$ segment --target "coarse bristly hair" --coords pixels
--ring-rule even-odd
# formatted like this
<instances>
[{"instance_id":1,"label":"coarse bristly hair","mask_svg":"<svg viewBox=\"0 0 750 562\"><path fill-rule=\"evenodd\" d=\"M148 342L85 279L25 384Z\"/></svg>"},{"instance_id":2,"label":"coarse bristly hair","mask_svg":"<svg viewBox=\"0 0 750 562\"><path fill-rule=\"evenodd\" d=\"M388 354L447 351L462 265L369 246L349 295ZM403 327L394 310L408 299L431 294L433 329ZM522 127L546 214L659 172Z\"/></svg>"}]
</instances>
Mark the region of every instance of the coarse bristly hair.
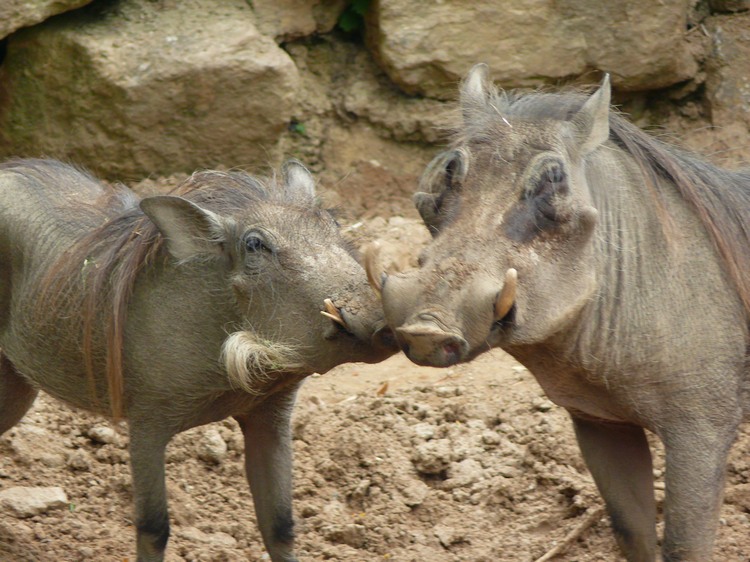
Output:
<instances>
[{"instance_id":1,"label":"coarse bristly hair","mask_svg":"<svg viewBox=\"0 0 750 562\"><path fill-rule=\"evenodd\" d=\"M95 206L100 217L94 223L100 225L78 241L73 248L51 266L40 282L37 308L40 317L48 317L49 310L81 319L83 359L92 397L98 403L94 381L94 326L98 323L105 325L106 373L110 411L116 421L124 414L123 345L128 303L137 277L142 270L160 259L166 259L163 236L138 206L139 198L125 186L102 186L106 193ZM220 215L239 216L258 202L265 201L305 210L315 214L322 212L311 195L285 186L281 177L260 178L238 171L204 171L195 173L171 191L171 195L178 195ZM230 336L224 346L223 360L231 370L230 379L233 385L246 390L250 387L254 368L262 376L278 369L297 366L292 350L255 340L243 331ZM78 214L89 223L93 209L72 199L69 204L72 215ZM76 290L82 280L86 291ZM86 181L98 181L85 174ZM75 171L73 175L84 176L83 172Z\"/></svg>"},{"instance_id":2,"label":"coarse bristly hair","mask_svg":"<svg viewBox=\"0 0 750 562\"><path fill-rule=\"evenodd\" d=\"M220 361L226 370L230 384L233 388L239 389L254 395L262 394L264 386L270 382L275 374L293 372L302 368L304 364L298 360L297 351L291 346L268 340L259 337L250 330L241 330L230 334L223 344Z\"/></svg>"}]
</instances>

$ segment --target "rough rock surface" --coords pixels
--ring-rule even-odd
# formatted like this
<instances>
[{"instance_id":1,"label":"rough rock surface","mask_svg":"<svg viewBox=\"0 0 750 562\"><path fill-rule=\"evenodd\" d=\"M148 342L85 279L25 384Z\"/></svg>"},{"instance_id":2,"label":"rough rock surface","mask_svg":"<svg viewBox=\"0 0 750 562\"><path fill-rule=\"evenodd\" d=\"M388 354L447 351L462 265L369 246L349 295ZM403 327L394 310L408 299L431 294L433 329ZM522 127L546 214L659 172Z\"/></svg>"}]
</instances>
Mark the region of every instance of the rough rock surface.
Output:
<instances>
[{"instance_id":1,"label":"rough rock surface","mask_svg":"<svg viewBox=\"0 0 750 562\"><path fill-rule=\"evenodd\" d=\"M614 87L623 90L642 90L660 88L694 77L698 67L686 41L687 3L682 0L655 2L648 0L626 0L618 2L523 0L461 2L454 0L422 4L418 8L405 0L381 0L368 16L368 43L393 81L408 92L440 97L452 94L456 82L477 62L490 64L494 79L506 86L533 86L579 76L593 70L610 71Z\"/></svg>"},{"instance_id":2,"label":"rough rock surface","mask_svg":"<svg viewBox=\"0 0 750 562\"><path fill-rule=\"evenodd\" d=\"M346 5L347 0L253 0L251 5L257 19L257 26L260 32L279 41L287 41L304 37L317 33L327 33L333 29Z\"/></svg>"},{"instance_id":3,"label":"rough rock surface","mask_svg":"<svg viewBox=\"0 0 750 562\"><path fill-rule=\"evenodd\" d=\"M267 163L289 121L298 83L298 72L288 55L269 38L257 32L249 5L241 0L189 0L167 8L146 0L133 0L123 3L85 8L86 15L64 16L11 36L1 79L5 91L0 97L0 152L1 156L43 154L72 160L109 177L140 177L213 166L222 161L245 167Z\"/></svg>"},{"instance_id":4,"label":"rough rock surface","mask_svg":"<svg viewBox=\"0 0 750 562\"><path fill-rule=\"evenodd\" d=\"M44 513L52 509L56 509L66 507L68 503L67 497L63 489L59 487L27 487L15 486L0 491L0 506L14 516L18 518L27 518Z\"/></svg>"},{"instance_id":5,"label":"rough rock surface","mask_svg":"<svg viewBox=\"0 0 750 562\"><path fill-rule=\"evenodd\" d=\"M707 63L706 98L712 123L717 126L730 125L738 120L750 127L750 12L729 16L714 16L708 19L706 26L712 38L712 51Z\"/></svg>"},{"instance_id":6,"label":"rough rock surface","mask_svg":"<svg viewBox=\"0 0 750 562\"><path fill-rule=\"evenodd\" d=\"M91 0L4 0L0 5L0 41L16 30L37 24L54 15L78 8L91 2Z\"/></svg>"}]
</instances>

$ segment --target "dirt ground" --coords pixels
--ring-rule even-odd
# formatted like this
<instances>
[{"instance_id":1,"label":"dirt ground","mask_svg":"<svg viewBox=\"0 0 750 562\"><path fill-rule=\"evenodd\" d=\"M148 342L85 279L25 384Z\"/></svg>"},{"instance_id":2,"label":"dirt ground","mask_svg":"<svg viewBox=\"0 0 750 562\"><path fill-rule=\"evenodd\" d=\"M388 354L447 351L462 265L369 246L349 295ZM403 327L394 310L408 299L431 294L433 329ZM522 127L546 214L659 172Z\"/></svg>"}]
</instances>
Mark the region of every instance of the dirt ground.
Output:
<instances>
[{"instance_id":1,"label":"dirt ground","mask_svg":"<svg viewBox=\"0 0 750 562\"><path fill-rule=\"evenodd\" d=\"M600 499L580 457L566 413L546 399L531 375L502 351L495 351L467 364L444 370L414 366L401 353L378 365L349 364L305 381L294 416L294 490L298 553L301 561L493 562L537 560L560 544L567 547L555 560L587 562L620 560ZM120 427L114 434L105 420L66 408L43 394L24 420L0 439L0 490L16 486L61 486L68 496L67 506L22 520L0 509L0 561L134 561L134 542L126 432ZM242 438L235 422L229 420L181 433L170 445L166 459L172 528L167 561L266 560L243 472ZM376 236L415 248L429 238L408 202L413 182L388 175L379 163L364 161L354 168L360 179L356 198L338 197L352 205L343 227L358 244ZM750 560L750 433L744 430L734 448L728 468L728 484L717 544L716 560ZM658 500L663 498L662 461L660 445L654 441Z\"/></svg>"}]
</instances>

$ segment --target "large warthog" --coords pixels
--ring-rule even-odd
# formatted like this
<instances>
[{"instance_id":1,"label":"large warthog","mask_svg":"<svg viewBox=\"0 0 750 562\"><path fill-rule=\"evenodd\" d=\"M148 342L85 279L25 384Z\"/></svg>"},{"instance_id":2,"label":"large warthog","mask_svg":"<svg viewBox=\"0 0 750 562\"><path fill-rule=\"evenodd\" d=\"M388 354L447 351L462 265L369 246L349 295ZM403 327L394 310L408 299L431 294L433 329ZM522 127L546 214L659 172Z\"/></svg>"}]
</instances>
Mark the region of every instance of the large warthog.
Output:
<instances>
[{"instance_id":1,"label":"large warthog","mask_svg":"<svg viewBox=\"0 0 750 562\"><path fill-rule=\"evenodd\" d=\"M163 560L169 529L165 485L165 447L173 435L190 428L232 416L238 421L245 439L246 471L264 543L273 561L293 561L290 416L297 388L304 377L348 361L377 362L392 353L380 306L370 289L363 270L342 239L332 215L314 204L314 181L304 167L294 161L286 164L279 179L260 180L243 173L204 172L194 174L170 195L139 198L125 188L109 188L73 168L56 162L28 160L5 163L0 171L0 434L19 422L41 389L75 406L128 419L139 561Z\"/></svg>"},{"instance_id":2,"label":"large warthog","mask_svg":"<svg viewBox=\"0 0 750 562\"><path fill-rule=\"evenodd\" d=\"M726 458L741 421L750 408L748 365L748 312L750 308L750 173L725 171L654 139L609 110L610 90L608 78L592 96L572 93L499 94L489 80L486 66L472 69L461 88L461 120L450 149L436 157L426 171L414 201L434 237L414 271L384 276L370 263L368 275L381 288L386 317L404 351L416 363L441 367L468 360L493 347L501 347L527 366L553 401L569 410L583 455L606 504L617 539L629 561L654 561L657 548L652 462L644 427L662 438L666 452L665 536L662 549L665 560L709 560L722 495Z\"/></svg>"}]
</instances>

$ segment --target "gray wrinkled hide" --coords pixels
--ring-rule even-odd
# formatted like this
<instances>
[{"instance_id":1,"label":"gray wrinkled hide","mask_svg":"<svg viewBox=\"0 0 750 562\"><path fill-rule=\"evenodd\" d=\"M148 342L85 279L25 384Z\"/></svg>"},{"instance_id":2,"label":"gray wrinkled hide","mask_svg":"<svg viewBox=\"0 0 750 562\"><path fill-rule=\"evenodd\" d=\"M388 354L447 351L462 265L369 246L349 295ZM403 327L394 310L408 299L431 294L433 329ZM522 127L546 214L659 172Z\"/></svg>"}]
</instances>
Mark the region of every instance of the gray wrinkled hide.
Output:
<instances>
[{"instance_id":1,"label":"gray wrinkled hide","mask_svg":"<svg viewBox=\"0 0 750 562\"><path fill-rule=\"evenodd\" d=\"M589 98L576 94L498 94L488 80L486 67L479 65L468 76L461 90L462 119L450 150L438 156L425 172L415 203L435 239L421 257L421 269L387 277L382 291L386 317L409 358L421 364L444 366L470 359L492 347L502 347L529 368L551 399L570 411L583 455L606 502L618 541L629 561L653 561L656 555L655 508L651 459L643 427L661 437L667 453L664 560L709 560L722 496L726 456L737 428L750 407L747 392L748 298L750 283L750 174L724 171L648 137L609 110L609 82ZM493 305L509 268L516 269L518 281L513 307L507 315L497 319Z\"/></svg>"},{"instance_id":2,"label":"gray wrinkled hide","mask_svg":"<svg viewBox=\"0 0 750 562\"><path fill-rule=\"evenodd\" d=\"M146 238L146 246L155 250L136 277L125 312L123 348L123 414L129 421L139 560L162 560L169 531L164 482L164 448L172 436L186 429L234 415L245 436L247 474L263 539L273 561L294 561L292 546L290 414L298 384L308 374L325 371L345 361L379 361L392 352L378 345L383 314L366 281L363 270L346 247L331 216L313 204L314 182L303 166L290 161L277 181L264 182L241 173L202 172L189 179L178 196L156 196L140 201L126 189L112 190L69 166L50 161L14 161L0 168L0 434L14 425L32 403L38 388L77 407L107 413L111 405L104 375L106 358L113 353L104 333L110 320L112 280L129 268L123 260L132 255L128 249ZM97 397L90 394L82 350L82 302L95 288L95 271L107 271L93 322L92 359ZM63 283L52 286L63 290L57 297L41 291L39 283L55 263ZM347 330L320 314L325 298L331 298L346 323ZM240 377L229 380L228 357L242 363ZM94 231L99 242L80 252L75 245ZM110 253L120 243L124 250Z\"/></svg>"}]
</instances>

